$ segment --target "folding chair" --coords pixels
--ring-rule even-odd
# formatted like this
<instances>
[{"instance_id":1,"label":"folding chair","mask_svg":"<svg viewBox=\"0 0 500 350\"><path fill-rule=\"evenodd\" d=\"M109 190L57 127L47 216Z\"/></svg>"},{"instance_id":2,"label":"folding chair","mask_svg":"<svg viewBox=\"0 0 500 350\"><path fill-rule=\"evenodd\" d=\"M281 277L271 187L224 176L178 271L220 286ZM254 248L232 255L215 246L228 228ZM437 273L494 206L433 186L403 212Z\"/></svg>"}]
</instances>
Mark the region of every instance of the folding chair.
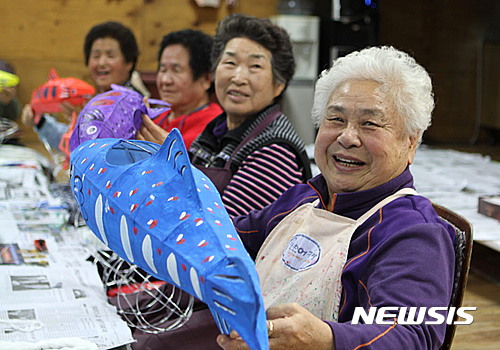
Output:
<instances>
[{"instance_id":1,"label":"folding chair","mask_svg":"<svg viewBox=\"0 0 500 350\"><path fill-rule=\"evenodd\" d=\"M456 232L455 251L456 260L455 265L455 272L453 290L451 300L449 306L459 308L462 304L467 282L470 265L470 261L472 253L473 239L473 229L471 223L466 219L460 215L440 205L433 203L433 206L438 215L445 221L454 226ZM446 327L445 339L443 344L440 349L445 350L450 349L456 330L456 325L451 324ZM459 318L455 313L454 322Z\"/></svg>"}]
</instances>

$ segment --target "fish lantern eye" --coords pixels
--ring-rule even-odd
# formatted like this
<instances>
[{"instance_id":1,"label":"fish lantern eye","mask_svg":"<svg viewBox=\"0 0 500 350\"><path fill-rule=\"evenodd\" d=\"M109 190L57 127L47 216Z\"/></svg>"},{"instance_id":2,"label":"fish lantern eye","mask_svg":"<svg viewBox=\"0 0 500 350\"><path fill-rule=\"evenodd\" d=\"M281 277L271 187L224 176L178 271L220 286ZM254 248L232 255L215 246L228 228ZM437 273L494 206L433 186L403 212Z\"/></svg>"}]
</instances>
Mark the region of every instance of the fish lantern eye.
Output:
<instances>
[{"instance_id":1,"label":"fish lantern eye","mask_svg":"<svg viewBox=\"0 0 500 350\"><path fill-rule=\"evenodd\" d=\"M96 126L92 125L93 126L89 126L86 131L88 135L91 135L96 133L98 129L97 128Z\"/></svg>"}]
</instances>

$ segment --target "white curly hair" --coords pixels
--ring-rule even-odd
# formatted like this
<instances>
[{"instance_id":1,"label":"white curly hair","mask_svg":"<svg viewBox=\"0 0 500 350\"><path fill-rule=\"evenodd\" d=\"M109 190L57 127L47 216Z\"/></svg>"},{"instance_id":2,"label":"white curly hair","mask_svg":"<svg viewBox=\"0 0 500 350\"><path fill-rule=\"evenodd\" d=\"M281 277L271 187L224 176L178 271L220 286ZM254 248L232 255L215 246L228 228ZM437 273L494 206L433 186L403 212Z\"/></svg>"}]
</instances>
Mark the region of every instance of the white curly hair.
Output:
<instances>
[{"instance_id":1,"label":"white curly hair","mask_svg":"<svg viewBox=\"0 0 500 350\"><path fill-rule=\"evenodd\" d=\"M427 71L406 53L389 46L372 47L351 53L334 61L331 68L323 71L316 83L312 115L313 122L316 127L320 126L326 114L327 104L331 96L340 84L350 80L372 80L381 84L381 88L391 100L398 113L402 116L406 132L412 136L418 136L418 142L421 143L423 132L431 125L431 117L434 106L434 97L431 79Z\"/></svg>"}]
</instances>

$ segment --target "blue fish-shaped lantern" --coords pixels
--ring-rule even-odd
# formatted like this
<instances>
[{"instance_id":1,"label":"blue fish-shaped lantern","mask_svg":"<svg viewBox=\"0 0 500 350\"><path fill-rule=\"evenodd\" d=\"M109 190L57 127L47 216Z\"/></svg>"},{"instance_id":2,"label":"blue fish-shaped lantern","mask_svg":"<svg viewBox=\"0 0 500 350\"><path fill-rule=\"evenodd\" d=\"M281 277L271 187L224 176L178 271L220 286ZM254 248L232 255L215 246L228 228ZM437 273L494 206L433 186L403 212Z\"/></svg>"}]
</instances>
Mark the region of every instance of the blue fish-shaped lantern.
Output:
<instances>
[{"instance_id":1,"label":"blue fish-shaped lantern","mask_svg":"<svg viewBox=\"0 0 500 350\"><path fill-rule=\"evenodd\" d=\"M86 141L71 153L71 185L76 199L88 226L100 240L124 259L140 267L155 277L169 282L206 303L209 307L221 332L227 334L234 329L254 349L268 349L266 318L258 277L254 263L241 242L223 205L218 191L208 178L191 164L179 131L174 128L161 147L153 143L135 140L99 139Z\"/></svg>"},{"instance_id":2,"label":"blue fish-shaped lantern","mask_svg":"<svg viewBox=\"0 0 500 350\"><path fill-rule=\"evenodd\" d=\"M112 83L111 90L97 95L88 102L79 114L69 141L69 150L72 151L84 141L100 138L111 138L134 139L137 131L142 123L142 115L147 113L152 119L170 110L169 104L163 101L154 99L149 99L149 103L165 106L160 108L149 108L144 104L142 95L135 91Z\"/></svg>"}]
</instances>

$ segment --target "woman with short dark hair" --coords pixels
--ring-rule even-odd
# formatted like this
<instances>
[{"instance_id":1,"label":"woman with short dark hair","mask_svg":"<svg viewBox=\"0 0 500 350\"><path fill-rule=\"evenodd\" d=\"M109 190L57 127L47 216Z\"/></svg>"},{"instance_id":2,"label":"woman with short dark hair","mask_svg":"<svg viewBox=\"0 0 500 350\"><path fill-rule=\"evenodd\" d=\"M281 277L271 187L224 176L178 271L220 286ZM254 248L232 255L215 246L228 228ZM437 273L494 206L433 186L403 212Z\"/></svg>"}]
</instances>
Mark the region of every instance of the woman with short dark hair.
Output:
<instances>
[{"instance_id":1,"label":"woman with short dark hair","mask_svg":"<svg viewBox=\"0 0 500 350\"><path fill-rule=\"evenodd\" d=\"M90 76L96 88L96 93L102 93L111 89L111 84L121 85L143 94L148 93L142 86L135 86L131 80L139 54L136 38L130 28L118 22L109 21L97 24L90 29L85 38L83 47L84 61ZM51 114L44 114L34 127L39 136L48 142L52 149L58 149L62 137L68 130L68 124L57 121ZM22 120L25 125L34 125L34 114L30 105L26 104L22 112ZM68 107L64 114L70 118L75 107Z\"/></svg>"},{"instance_id":2,"label":"woman with short dark hair","mask_svg":"<svg viewBox=\"0 0 500 350\"><path fill-rule=\"evenodd\" d=\"M291 42L285 30L266 19L237 14L229 16L221 21L214 38L214 47L212 52L214 81L216 96L224 112L207 125L205 129L189 148L192 163L207 174L220 192L226 209L231 216L248 213L253 209L260 209L272 202L291 186L302 183L310 177L310 165L301 140L288 119L281 111L279 101L294 73L295 67ZM133 333L138 342L132 345L136 350L197 349L220 349L215 339L219 332L208 308L202 302L196 302L191 319L183 326L177 329L152 335L138 329ZM152 297L143 294L146 300L141 305L153 304ZM169 290L167 284L160 289ZM155 320L149 320L153 325Z\"/></svg>"},{"instance_id":3,"label":"woman with short dark hair","mask_svg":"<svg viewBox=\"0 0 500 350\"><path fill-rule=\"evenodd\" d=\"M153 121L146 115L143 119L143 126L137 134L137 139L150 141L162 144L168 134L173 128L177 128L181 133L186 147L189 148L194 139L203 131L207 124L222 112L221 108L216 102L212 101L212 92L213 88L210 55L213 40L211 36L198 30L187 29L169 33L162 38L158 55L158 68L156 78L156 86L161 99L170 104L170 110L166 115L160 116Z\"/></svg>"},{"instance_id":4,"label":"woman with short dark hair","mask_svg":"<svg viewBox=\"0 0 500 350\"><path fill-rule=\"evenodd\" d=\"M118 22L110 21L94 25L87 34L84 43L84 53L85 65L87 66L92 79L97 86L97 92L100 93L109 90L111 84L123 85L137 90L130 82L131 77L136 65L139 54L139 51L136 39L133 33L129 28Z\"/></svg>"},{"instance_id":5,"label":"woman with short dark hair","mask_svg":"<svg viewBox=\"0 0 500 350\"><path fill-rule=\"evenodd\" d=\"M215 36L212 57L216 96L224 112L210 123L195 141L189 150L192 156L192 163L204 171L218 187L227 210L231 216L246 214L253 209L260 209L269 204L288 188L310 178L310 167L303 143L288 119L281 111L279 101L295 71L295 65L290 37L284 29L274 24L270 20L246 15L236 14L227 17L220 22Z\"/></svg>"}]
</instances>

